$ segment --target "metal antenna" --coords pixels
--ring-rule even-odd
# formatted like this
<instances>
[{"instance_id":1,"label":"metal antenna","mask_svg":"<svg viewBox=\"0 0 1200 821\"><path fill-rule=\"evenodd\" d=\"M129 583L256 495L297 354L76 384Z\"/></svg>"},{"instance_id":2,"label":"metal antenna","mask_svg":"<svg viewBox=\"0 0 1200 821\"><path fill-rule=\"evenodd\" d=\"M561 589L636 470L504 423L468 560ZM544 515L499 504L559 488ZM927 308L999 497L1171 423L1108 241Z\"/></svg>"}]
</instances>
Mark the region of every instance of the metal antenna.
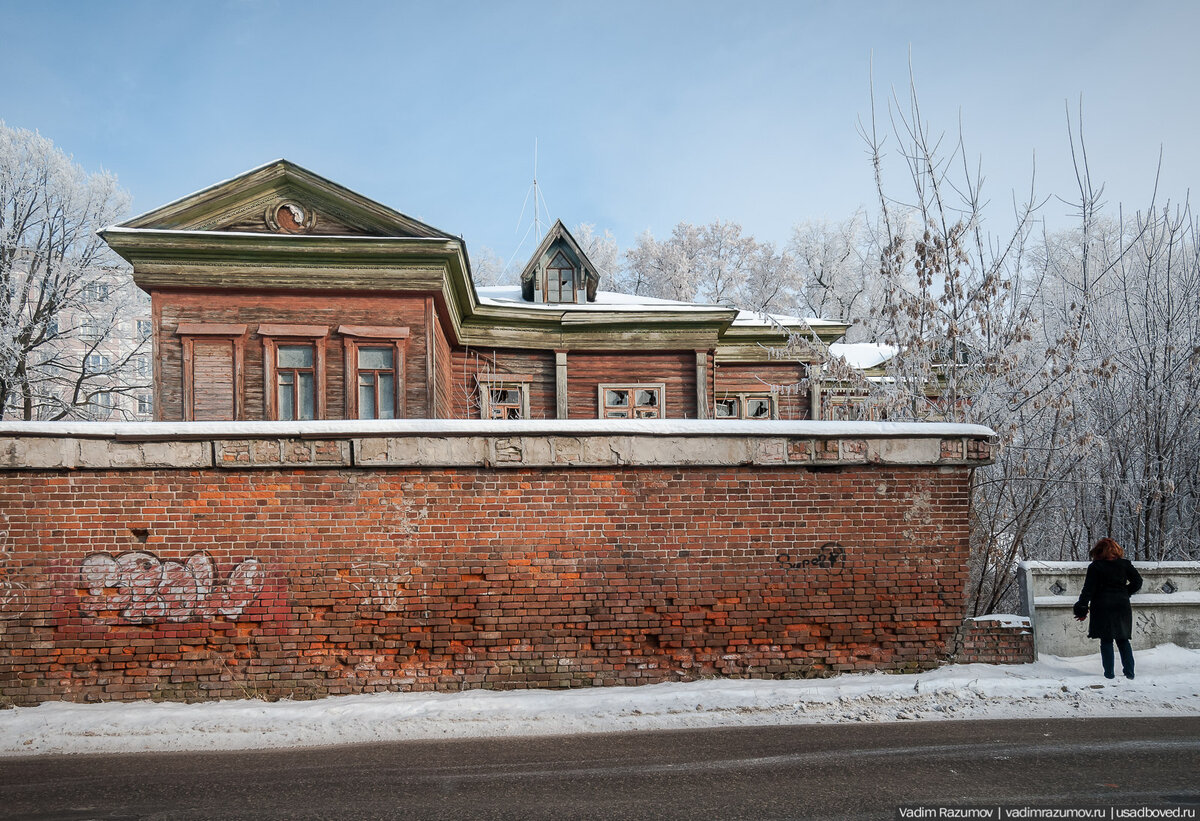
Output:
<instances>
[{"instance_id":1,"label":"metal antenna","mask_svg":"<svg viewBox=\"0 0 1200 821\"><path fill-rule=\"evenodd\" d=\"M541 243L543 232L541 221L541 213L545 213L548 220L551 213L540 187L537 176L538 156L538 141L535 136L533 156L533 176L531 184L526 193L515 231L519 232L531 195L533 200L533 222L526 230L522 237L520 242L506 264L506 270L521 251L531 230L535 233L534 247Z\"/></svg>"},{"instance_id":2,"label":"metal antenna","mask_svg":"<svg viewBox=\"0 0 1200 821\"><path fill-rule=\"evenodd\" d=\"M539 199L539 189L537 176L538 142L536 136L535 139L533 161L533 179L532 183L534 199L534 213L535 241L540 243L542 236L540 222Z\"/></svg>"}]
</instances>

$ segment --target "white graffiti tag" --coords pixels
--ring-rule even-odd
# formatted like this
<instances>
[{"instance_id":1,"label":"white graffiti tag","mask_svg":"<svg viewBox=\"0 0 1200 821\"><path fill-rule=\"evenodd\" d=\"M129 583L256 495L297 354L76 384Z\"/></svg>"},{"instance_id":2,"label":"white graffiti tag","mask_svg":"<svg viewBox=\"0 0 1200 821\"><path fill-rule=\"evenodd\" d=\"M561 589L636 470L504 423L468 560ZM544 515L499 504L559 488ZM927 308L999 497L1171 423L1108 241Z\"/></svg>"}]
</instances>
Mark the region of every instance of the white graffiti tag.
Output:
<instances>
[{"instance_id":1,"label":"white graffiti tag","mask_svg":"<svg viewBox=\"0 0 1200 821\"><path fill-rule=\"evenodd\" d=\"M6 517L0 514L0 619L17 617L24 614L28 603L28 592L24 584L16 581L9 576L9 570L6 566L9 557L8 536L8 523Z\"/></svg>"},{"instance_id":2,"label":"white graffiti tag","mask_svg":"<svg viewBox=\"0 0 1200 821\"><path fill-rule=\"evenodd\" d=\"M350 583L350 588L356 592L362 594L362 605L369 607L376 607L385 611L398 611L404 609L405 598L403 592L411 577L408 572L396 570L386 563L361 563L351 565L351 570L358 574Z\"/></svg>"},{"instance_id":3,"label":"white graffiti tag","mask_svg":"<svg viewBox=\"0 0 1200 821\"><path fill-rule=\"evenodd\" d=\"M200 619L206 621L220 614L234 620L256 599L263 586L263 571L257 559L247 559L238 564L225 585L217 585L215 565L207 552L193 552L183 563L170 560L164 561L149 552L127 552L114 557L107 553L91 554L80 565L80 583L90 594L80 606L85 614L99 616L104 611L118 611L120 621L142 624L162 621L181 622Z\"/></svg>"}]
</instances>

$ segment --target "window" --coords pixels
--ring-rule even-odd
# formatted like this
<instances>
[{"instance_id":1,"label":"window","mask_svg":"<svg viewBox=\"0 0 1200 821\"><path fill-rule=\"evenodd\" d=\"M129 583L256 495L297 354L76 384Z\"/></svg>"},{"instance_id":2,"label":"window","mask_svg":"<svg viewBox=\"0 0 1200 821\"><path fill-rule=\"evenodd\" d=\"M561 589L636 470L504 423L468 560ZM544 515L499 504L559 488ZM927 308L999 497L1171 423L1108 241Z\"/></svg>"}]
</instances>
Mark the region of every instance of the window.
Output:
<instances>
[{"instance_id":1,"label":"window","mask_svg":"<svg viewBox=\"0 0 1200 821\"><path fill-rule=\"evenodd\" d=\"M188 421L219 421L240 419L243 414L243 367L246 324L180 323L176 331L182 339L183 357L183 420Z\"/></svg>"},{"instance_id":2,"label":"window","mask_svg":"<svg viewBox=\"0 0 1200 821\"><path fill-rule=\"evenodd\" d=\"M526 375L501 374L476 377L479 383L481 418L486 419L515 420L529 418L529 395L528 384L533 377Z\"/></svg>"},{"instance_id":3,"label":"window","mask_svg":"<svg viewBox=\"0 0 1200 821\"><path fill-rule=\"evenodd\" d=\"M315 353L312 343L299 345L291 344L277 346L276 387L277 393L276 418L280 420L310 420L316 418L315 369Z\"/></svg>"},{"instance_id":4,"label":"window","mask_svg":"<svg viewBox=\"0 0 1200 821\"><path fill-rule=\"evenodd\" d=\"M111 292L111 287L108 283L92 282L84 286L81 294L84 300L88 302L101 302L107 300Z\"/></svg>"},{"instance_id":5,"label":"window","mask_svg":"<svg viewBox=\"0 0 1200 821\"><path fill-rule=\"evenodd\" d=\"M147 394L142 394L137 397L138 414L143 415L151 415L153 412L153 404L151 395Z\"/></svg>"},{"instance_id":6,"label":"window","mask_svg":"<svg viewBox=\"0 0 1200 821\"><path fill-rule=\"evenodd\" d=\"M777 416L774 399L771 394L727 394L716 401L714 411L715 418L758 420L766 420L773 419Z\"/></svg>"},{"instance_id":7,"label":"window","mask_svg":"<svg viewBox=\"0 0 1200 821\"><path fill-rule=\"evenodd\" d=\"M101 421L110 417L114 405L113 394L110 392L101 392L94 394L89 401L91 415L96 419Z\"/></svg>"},{"instance_id":8,"label":"window","mask_svg":"<svg viewBox=\"0 0 1200 821\"><path fill-rule=\"evenodd\" d=\"M564 302L574 303L577 299L576 292L576 285L575 268L560 250L551 261L547 268L546 275L546 301L551 303Z\"/></svg>"},{"instance_id":9,"label":"window","mask_svg":"<svg viewBox=\"0 0 1200 821\"><path fill-rule=\"evenodd\" d=\"M308 420L325 418L325 340L329 329L324 326L292 325L263 325L259 326L258 332L263 339L264 351L264 385L266 389L265 403L268 418L278 420Z\"/></svg>"},{"instance_id":10,"label":"window","mask_svg":"<svg viewBox=\"0 0 1200 821\"><path fill-rule=\"evenodd\" d=\"M153 326L151 320L136 320L136 332L138 340L144 340L149 339L152 333Z\"/></svg>"},{"instance_id":11,"label":"window","mask_svg":"<svg viewBox=\"0 0 1200 821\"><path fill-rule=\"evenodd\" d=\"M357 348L358 390L358 418L367 419L395 419L396 394L395 361L395 350L389 346L374 346L364 345Z\"/></svg>"},{"instance_id":12,"label":"window","mask_svg":"<svg viewBox=\"0 0 1200 821\"><path fill-rule=\"evenodd\" d=\"M92 342L100 340L103 334L103 330L100 321L93 317L85 317L80 328L80 338L84 341Z\"/></svg>"},{"instance_id":13,"label":"window","mask_svg":"<svg viewBox=\"0 0 1200 821\"><path fill-rule=\"evenodd\" d=\"M373 419L392 419L404 417L404 372L405 350L409 329L405 327L359 326L339 326L338 331L343 337L346 369L346 418Z\"/></svg>"},{"instance_id":14,"label":"window","mask_svg":"<svg viewBox=\"0 0 1200 821\"><path fill-rule=\"evenodd\" d=\"M133 358L134 373L136 378L143 379L148 379L151 375L151 369L149 357L144 355L138 355Z\"/></svg>"},{"instance_id":15,"label":"window","mask_svg":"<svg viewBox=\"0 0 1200 821\"><path fill-rule=\"evenodd\" d=\"M599 386L600 400L600 418L661 418L665 416L663 409L664 402L665 386L660 384L633 384L629 385L603 385Z\"/></svg>"},{"instance_id":16,"label":"window","mask_svg":"<svg viewBox=\"0 0 1200 821\"><path fill-rule=\"evenodd\" d=\"M106 373L111 366L111 362L108 356L100 354L91 354L86 357L86 371L90 374L99 374Z\"/></svg>"}]
</instances>

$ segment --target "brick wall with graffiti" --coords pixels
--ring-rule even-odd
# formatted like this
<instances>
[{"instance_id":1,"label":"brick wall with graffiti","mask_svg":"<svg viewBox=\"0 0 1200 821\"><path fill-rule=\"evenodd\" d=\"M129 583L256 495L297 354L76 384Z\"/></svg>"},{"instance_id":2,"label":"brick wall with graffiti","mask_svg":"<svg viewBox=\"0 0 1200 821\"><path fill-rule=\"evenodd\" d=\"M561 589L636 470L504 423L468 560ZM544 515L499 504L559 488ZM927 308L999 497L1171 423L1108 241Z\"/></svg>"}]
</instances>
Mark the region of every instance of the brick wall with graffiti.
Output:
<instances>
[{"instance_id":1,"label":"brick wall with graffiti","mask_svg":"<svg viewBox=\"0 0 1200 821\"><path fill-rule=\"evenodd\" d=\"M28 705L51 699L87 700L297 697L378 691L633 684L714 676L797 677L852 670L917 670L944 661L962 620L967 552L968 470L927 466L845 465L833 470L753 465L710 467L644 465L607 468L337 468L31 470L0 472L0 701Z\"/></svg>"}]
</instances>

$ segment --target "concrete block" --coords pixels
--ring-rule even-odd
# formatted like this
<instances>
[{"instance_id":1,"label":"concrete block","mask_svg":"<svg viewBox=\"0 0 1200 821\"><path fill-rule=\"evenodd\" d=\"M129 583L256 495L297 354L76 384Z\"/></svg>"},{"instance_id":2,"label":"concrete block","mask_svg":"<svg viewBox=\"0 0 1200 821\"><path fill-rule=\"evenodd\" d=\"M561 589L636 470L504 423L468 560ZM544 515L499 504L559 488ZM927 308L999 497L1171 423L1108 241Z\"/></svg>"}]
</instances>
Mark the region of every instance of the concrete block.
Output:
<instances>
[{"instance_id":1,"label":"concrete block","mask_svg":"<svg viewBox=\"0 0 1200 821\"><path fill-rule=\"evenodd\" d=\"M66 438L13 437L3 441L3 445L0 449L0 467L7 469L40 468L74 468L78 460L78 440Z\"/></svg>"}]
</instances>

